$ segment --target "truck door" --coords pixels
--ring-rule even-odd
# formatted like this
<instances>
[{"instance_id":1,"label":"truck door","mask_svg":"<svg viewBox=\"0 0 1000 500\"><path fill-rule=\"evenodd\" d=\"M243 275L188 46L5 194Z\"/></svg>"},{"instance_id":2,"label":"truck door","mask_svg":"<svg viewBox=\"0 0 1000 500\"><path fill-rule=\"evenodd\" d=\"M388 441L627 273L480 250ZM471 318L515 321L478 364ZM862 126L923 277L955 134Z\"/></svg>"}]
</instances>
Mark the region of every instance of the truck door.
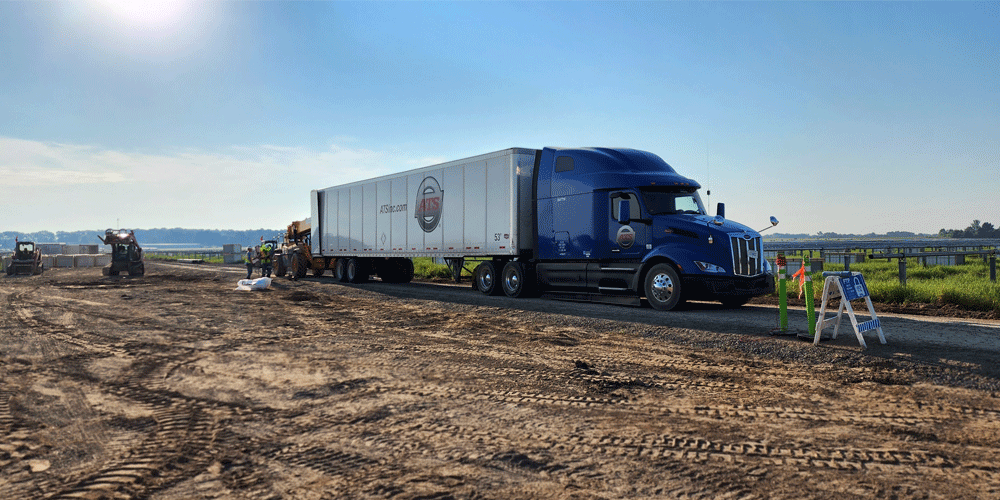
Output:
<instances>
[{"instance_id":1,"label":"truck door","mask_svg":"<svg viewBox=\"0 0 1000 500\"><path fill-rule=\"evenodd\" d=\"M609 250L605 255L613 260L641 258L645 253L650 242L650 229L649 225L641 221L643 218L637 193L633 191L620 191L611 193L608 200L610 205L608 223L607 243ZM629 205L629 222L624 224L619 221L619 208L621 199L627 201Z\"/></svg>"}]
</instances>

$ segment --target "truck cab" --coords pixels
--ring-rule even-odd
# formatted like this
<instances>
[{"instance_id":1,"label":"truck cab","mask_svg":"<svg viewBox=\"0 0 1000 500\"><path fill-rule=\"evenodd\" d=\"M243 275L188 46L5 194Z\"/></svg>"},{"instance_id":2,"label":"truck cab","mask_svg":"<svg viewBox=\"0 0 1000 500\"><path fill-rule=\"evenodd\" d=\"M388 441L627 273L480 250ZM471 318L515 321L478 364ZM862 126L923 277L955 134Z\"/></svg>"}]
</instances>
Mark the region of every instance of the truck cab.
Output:
<instances>
[{"instance_id":1,"label":"truck cab","mask_svg":"<svg viewBox=\"0 0 1000 500\"><path fill-rule=\"evenodd\" d=\"M700 184L679 174L655 154L631 149L593 148L546 148L541 151L535 173L537 237L533 259L540 286L558 293L600 295L609 301L633 302L644 296L653 308L670 310L688 300L717 300L728 306L740 306L753 297L774 291L774 279L763 253L760 234L746 226L725 219L723 214L709 217L698 192Z\"/></svg>"}]
</instances>

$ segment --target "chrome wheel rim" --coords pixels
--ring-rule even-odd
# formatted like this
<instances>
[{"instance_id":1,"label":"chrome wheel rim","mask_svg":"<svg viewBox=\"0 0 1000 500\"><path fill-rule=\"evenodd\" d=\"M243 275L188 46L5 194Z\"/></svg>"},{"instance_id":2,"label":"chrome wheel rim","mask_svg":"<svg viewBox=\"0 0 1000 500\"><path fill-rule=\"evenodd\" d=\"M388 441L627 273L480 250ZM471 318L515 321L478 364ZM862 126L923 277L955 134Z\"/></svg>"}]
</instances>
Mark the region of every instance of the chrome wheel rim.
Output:
<instances>
[{"instance_id":1,"label":"chrome wheel rim","mask_svg":"<svg viewBox=\"0 0 1000 500\"><path fill-rule=\"evenodd\" d=\"M515 291L519 289L520 283L520 279L517 273L512 272L507 275L505 279L506 285L508 290Z\"/></svg>"},{"instance_id":2,"label":"chrome wheel rim","mask_svg":"<svg viewBox=\"0 0 1000 500\"><path fill-rule=\"evenodd\" d=\"M667 274L662 273L656 275L653 279L651 287L653 298L659 302L667 302L671 297L673 293L674 285L671 279Z\"/></svg>"},{"instance_id":3,"label":"chrome wheel rim","mask_svg":"<svg viewBox=\"0 0 1000 500\"><path fill-rule=\"evenodd\" d=\"M488 290L492 288L494 280L492 273L488 271L485 271L480 274L480 288L483 290Z\"/></svg>"}]
</instances>

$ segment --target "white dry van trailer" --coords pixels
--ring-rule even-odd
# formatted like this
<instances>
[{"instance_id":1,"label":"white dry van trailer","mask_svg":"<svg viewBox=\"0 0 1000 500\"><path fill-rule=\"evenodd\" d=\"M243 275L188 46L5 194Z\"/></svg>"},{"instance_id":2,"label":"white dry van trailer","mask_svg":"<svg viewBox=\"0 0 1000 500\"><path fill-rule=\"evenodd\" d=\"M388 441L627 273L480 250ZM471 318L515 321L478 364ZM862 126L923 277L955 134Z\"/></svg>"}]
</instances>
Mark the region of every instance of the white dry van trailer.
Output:
<instances>
[{"instance_id":1,"label":"white dry van trailer","mask_svg":"<svg viewBox=\"0 0 1000 500\"><path fill-rule=\"evenodd\" d=\"M333 267L337 279L352 282L366 281L372 273L387 281L408 281L412 276L412 257L431 256L445 259L457 277L465 258L514 257L534 246L532 177L537 155L534 149L511 148L474 157L311 192L311 219L313 223L313 255L334 260Z\"/></svg>"}]
</instances>

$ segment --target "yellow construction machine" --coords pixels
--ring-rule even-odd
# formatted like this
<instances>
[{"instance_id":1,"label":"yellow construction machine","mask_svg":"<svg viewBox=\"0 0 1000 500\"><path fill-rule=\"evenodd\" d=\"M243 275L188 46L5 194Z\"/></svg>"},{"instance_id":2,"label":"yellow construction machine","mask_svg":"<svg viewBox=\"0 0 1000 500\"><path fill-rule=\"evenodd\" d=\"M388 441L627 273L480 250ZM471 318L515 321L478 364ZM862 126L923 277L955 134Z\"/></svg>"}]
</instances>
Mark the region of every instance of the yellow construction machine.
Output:
<instances>
[{"instance_id":1,"label":"yellow construction machine","mask_svg":"<svg viewBox=\"0 0 1000 500\"><path fill-rule=\"evenodd\" d=\"M303 278L310 268L314 276L321 276L331 266L333 259L313 256L311 250L311 232L310 219L292 222L287 228L282 244L275 253L274 262L276 276L288 276L293 279Z\"/></svg>"}]
</instances>

